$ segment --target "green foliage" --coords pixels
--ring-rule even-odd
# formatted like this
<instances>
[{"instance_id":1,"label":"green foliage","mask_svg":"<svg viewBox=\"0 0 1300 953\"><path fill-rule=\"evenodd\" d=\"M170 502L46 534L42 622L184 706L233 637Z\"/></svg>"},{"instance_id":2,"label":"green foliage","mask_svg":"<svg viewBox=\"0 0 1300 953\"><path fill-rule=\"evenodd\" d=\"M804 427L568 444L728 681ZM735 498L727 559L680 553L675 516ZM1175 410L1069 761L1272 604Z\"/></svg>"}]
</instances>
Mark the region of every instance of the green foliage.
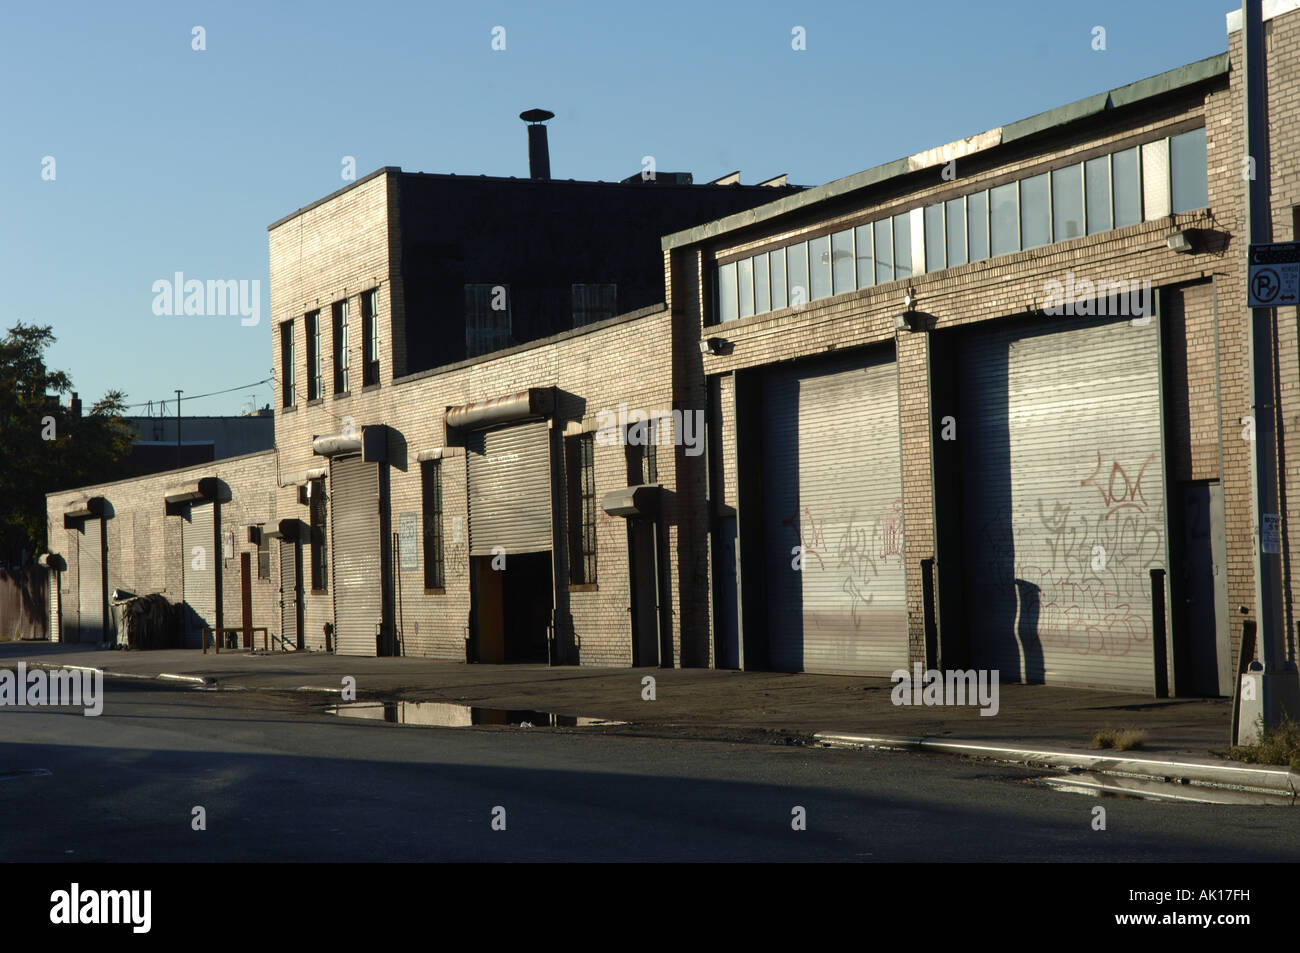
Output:
<instances>
[{"instance_id":1,"label":"green foliage","mask_svg":"<svg viewBox=\"0 0 1300 953\"><path fill-rule=\"evenodd\" d=\"M1273 728L1261 731L1261 740L1256 744L1230 747L1225 753L1228 758L1243 762L1270 765L1285 765L1294 770L1300 770L1300 726L1288 716L1284 716L1280 724ZM1259 722L1262 729L1262 717Z\"/></svg>"},{"instance_id":2,"label":"green foliage","mask_svg":"<svg viewBox=\"0 0 1300 953\"><path fill-rule=\"evenodd\" d=\"M71 392L72 380L65 372L47 369L44 354L55 338L51 327L18 323L0 339L0 488L0 553L7 564L25 547L30 555L47 549L45 493L121 478L126 475L125 462L133 443L133 432L121 417L126 409L122 392L110 391L82 417L74 417L69 407L47 401L47 395L63 395Z\"/></svg>"}]
</instances>

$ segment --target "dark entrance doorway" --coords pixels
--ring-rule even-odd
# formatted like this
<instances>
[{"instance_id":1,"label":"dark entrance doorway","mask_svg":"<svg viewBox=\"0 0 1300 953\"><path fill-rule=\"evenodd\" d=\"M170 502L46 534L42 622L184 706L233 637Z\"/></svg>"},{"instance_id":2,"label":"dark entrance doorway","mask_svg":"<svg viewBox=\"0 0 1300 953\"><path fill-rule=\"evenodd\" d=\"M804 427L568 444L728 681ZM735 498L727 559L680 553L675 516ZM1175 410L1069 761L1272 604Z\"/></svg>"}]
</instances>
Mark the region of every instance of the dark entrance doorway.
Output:
<instances>
[{"instance_id":1,"label":"dark entrance doorway","mask_svg":"<svg viewBox=\"0 0 1300 953\"><path fill-rule=\"evenodd\" d=\"M551 551L472 558L474 586L476 657L477 662L544 663L549 662L549 632L554 606ZM499 566L504 559L504 568L493 568L494 559Z\"/></svg>"},{"instance_id":2,"label":"dark entrance doorway","mask_svg":"<svg viewBox=\"0 0 1300 953\"><path fill-rule=\"evenodd\" d=\"M631 601L633 633L633 666L656 666L660 664L659 637L659 600L655 524L647 519L631 519L629 523L632 586Z\"/></svg>"},{"instance_id":3,"label":"dark entrance doorway","mask_svg":"<svg viewBox=\"0 0 1300 953\"><path fill-rule=\"evenodd\" d=\"M1228 637L1228 612L1224 558L1226 547L1222 485L1216 480L1187 483L1182 485L1184 554L1181 584L1184 641L1187 656L1183 668L1190 680L1190 691L1181 688L1179 693L1206 696L1230 695L1232 691Z\"/></svg>"}]
</instances>

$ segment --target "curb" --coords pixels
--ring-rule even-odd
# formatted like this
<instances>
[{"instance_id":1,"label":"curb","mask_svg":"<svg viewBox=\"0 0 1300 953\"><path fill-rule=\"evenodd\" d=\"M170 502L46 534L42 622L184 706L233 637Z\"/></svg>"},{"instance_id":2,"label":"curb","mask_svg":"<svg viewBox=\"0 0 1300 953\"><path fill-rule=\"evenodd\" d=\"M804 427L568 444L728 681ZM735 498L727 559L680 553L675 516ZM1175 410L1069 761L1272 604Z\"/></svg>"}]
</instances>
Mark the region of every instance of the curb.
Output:
<instances>
[{"instance_id":1,"label":"curb","mask_svg":"<svg viewBox=\"0 0 1300 953\"><path fill-rule=\"evenodd\" d=\"M1296 797L1300 792L1300 776L1283 767L1231 765L1203 759L1169 759L1096 755L1074 751L1025 748L959 740L938 741L921 737L905 738L862 735L837 732L816 732L813 738L833 746L906 750L960 755L988 760L1044 765L1064 769L1079 769L1101 773L1164 780L1173 780Z\"/></svg>"},{"instance_id":2,"label":"curb","mask_svg":"<svg viewBox=\"0 0 1300 953\"><path fill-rule=\"evenodd\" d=\"M149 675L115 672L88 666L64 665L59 665L51 663L39 663L25 662L28 669L39 669L47 671L56 670L92 672L98 672L106 679L140 680L149 681L181 681L194 684L205 685L209 684L209 680L204 677L170 673L160 673L156 675Z\"/></svg>"}]
</instances>

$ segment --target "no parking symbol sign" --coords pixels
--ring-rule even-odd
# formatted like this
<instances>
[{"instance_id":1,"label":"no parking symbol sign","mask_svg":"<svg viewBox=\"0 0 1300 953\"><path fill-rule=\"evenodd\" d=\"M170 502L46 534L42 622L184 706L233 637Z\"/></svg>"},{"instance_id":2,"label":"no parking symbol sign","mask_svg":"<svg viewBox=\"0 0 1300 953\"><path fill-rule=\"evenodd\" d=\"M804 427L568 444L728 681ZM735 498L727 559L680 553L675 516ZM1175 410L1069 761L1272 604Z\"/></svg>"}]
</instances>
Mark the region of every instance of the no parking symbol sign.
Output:
<instances>
[{"instance_id":1,"label":"no parking symbol sign","mask_svg":"<svg viewBox=\"0 0 1300 953\"><path fill-rule=\"evenodd\" d=\"M1248 305L1253 308L1270 308L1300 305L1300 242L1251 245L1249 254Z\"/></svg>"}]
</instances>

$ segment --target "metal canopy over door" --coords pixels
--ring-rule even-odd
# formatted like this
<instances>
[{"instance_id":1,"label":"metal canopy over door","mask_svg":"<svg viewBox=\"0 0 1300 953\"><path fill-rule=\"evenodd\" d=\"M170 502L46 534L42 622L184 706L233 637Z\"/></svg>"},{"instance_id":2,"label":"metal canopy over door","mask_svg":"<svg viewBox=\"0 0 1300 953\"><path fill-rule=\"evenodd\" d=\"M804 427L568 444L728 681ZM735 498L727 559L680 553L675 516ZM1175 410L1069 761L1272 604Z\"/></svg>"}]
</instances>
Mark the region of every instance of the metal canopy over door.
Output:
<instances>
[{"instance_id":1,"label":"metal canopy over door","mask_svg":"<svg viewBox=\"0 0 1300 953\"><path fill-rule=\"evenodd\" d=\"M552 549L550 454L549 430L545 420L472 433L467 438L471 556L490 556L498 545L508 554L548 551Z\"/></svg>"},{"instance_id":2,"label":"metal canopy over door","mask_svg":"<svg viewBox=\"0 0 1300 953\"><path fill-rule=\"evenodd\" d=\"M1000 671L1002 679L1135 690L1153 688L1153 637L1150 569L1165 567L1166 552L1161 443L1158 321L1135 325L1126 319L1046 319L968 337L962 352L961 379L966 606L975 665Z\"/></svg>"},{"instance_id":3,"label":"metal canopy over door","mask_svg":"<svg viewBox=\"0 0 1300 953\"><path fill-rule=\"evenodd\" d=\"M93 518L82 519L78 539L78 629L76 641L82 643L98 643L105 640L105 603L103 551L103 519Z\"/></svg>"},{"instance_id":4,"label":"metal canopy over door","mask_svg":"<svg viewBox=\"0 0 1300 953\"><path fill-rule=\"evenodd\" d=\"M188 647L200 647L203 628L217 626L216 599L216 577L221 567L221 553L216 544L215 529L215 504L211 501L190 503L182 515L182 572L184 600L186 607L186 643Z\"/></svg>"},{"instance_id":5,"label":"metal canopy over door","mask_svg":"<svg viewBox=\"0 0 1300 953\"><path fill-rule=\"evenodd\" d=\"M383 618L383 531L381 521L379 464L357 456L330 459L331 560L336 652L341 655L376 656Z\"/></svg>"},{"instance_id":6,"label":"metal canopy over door","mask_svg":"<svg viewBox=\"0 0 1300 953\"><path fill-rule=\"evenodd\" d=\"M301 648L301 582L300 551L298 541L281 538L279 548L280 576L280 634L283 645Z\"/></svg>"},{"instance_id":7,"label":"metal canopy over door","mask_svg":"<svg viewBox=\"0 0 1300 953\"><path fill-rule=\"evenodd\" d=\"M903 553L897 376L894 360L889 356L771 372L763 382L766 585L771 664L779 670L837 673L885 674L908 664L908 648ZM802 570L795 570L796 547L802 547Z\"/></svg>"}]
</instances>

